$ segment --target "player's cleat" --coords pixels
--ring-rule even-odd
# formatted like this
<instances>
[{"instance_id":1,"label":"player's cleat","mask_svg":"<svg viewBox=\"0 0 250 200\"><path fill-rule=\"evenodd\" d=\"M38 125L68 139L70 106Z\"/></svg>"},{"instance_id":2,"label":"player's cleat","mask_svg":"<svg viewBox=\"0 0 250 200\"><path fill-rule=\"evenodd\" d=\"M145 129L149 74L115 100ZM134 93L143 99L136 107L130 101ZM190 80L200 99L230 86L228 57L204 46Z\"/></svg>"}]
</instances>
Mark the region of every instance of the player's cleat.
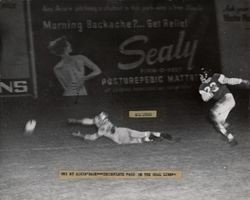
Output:
<instances>
[{"instance_id":1,"label":"player's cleat","mask_svg":"<svg viewBox=\"0 0 250 200\"><path fill-rule=\"evenodd\" d=\"M159 132L151 132L152 136L153 134L154 136L159 138L161 135L161 133Z\"/></svg>"},{"instance_id":2,"label":"player's cleat","mask_svg":"<svg viewBox=\"0 0 250 200\"><path fill-rule=\"evenodd\" d=\"M236 139L232 139L234 140L229 141L230 146L233 146L231 147L238 145L238 143Z\"/></svg>"},{"instance_id":3,"label":"player's cleat","mask_svg":"<svg viewBox=\"0 0 250 200\"><path fill-rule=\"evenodd\" d=\"M230 133L228 133L227 136L228 141L230 142L234 140L234 136Z\"/></svg>"},{"instance_id":4,"label":"player's cleat","mask_svg":"<svg viewBox=\"0 0 250 200\"><path fill-rule=\"evenodd\" d=\"M155 140L159 141L161 139L160 135L158 136L157 134L157 136L151 133L149 137L149 140L152 141L157 141Z\"/></svg>"},{"instance_id":5,"label":"player's cleat","mask_svg":"<svg viewBox=\"0 0 250 200\"><path fill-rule=\"evenodd\" d=\"M234 137L231 133L228 133L227 135L228 143L232 146L236 146L238 143Z\"/></svg>"}]
</instances>

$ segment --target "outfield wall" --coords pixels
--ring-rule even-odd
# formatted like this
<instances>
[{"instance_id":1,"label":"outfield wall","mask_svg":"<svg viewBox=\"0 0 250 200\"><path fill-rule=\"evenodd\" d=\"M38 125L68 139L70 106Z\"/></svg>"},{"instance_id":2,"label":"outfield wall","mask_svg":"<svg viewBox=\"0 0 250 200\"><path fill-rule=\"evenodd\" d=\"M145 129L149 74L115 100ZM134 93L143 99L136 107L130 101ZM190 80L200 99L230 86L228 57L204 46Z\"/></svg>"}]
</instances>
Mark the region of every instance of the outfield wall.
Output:
<instances>
[{"instance_id":1,"label":"outfield wall","mask_svg":"<svg viewBox=\"0 0 250 200\"><path fill-rule=\"evenodd\" d=\"M198 72L201 67L208 66L229 76L235 76L250 79L249 56L250 7L248 1L234 0L209 1L205 0L168 1L158 0L94 0L90 1L84 0L2 0L0 4L0 34L1 38L0 59L0 96L33 95L42 97L47 96L62 97L62 88L53 71L53 67L59 62L60 58L50 54L48 50L48 43L64 34L72 44L74 55L78 54L87 56L101 68L102 73L86 83L88 93L93 96L103 94L110 95L114 94L146 92L193 91L197 89L199 82Z\"/></svg>"},{"instance_id":2,"label":"outfield wall","mask_svg":"<svg viewBox=\"0 0 250 200\"><path fill-rule=\"evenodd\" d=\"M72 45L73 50L72 54L86 56L98 65L102 72L99 76L86 82L86 86L89 95L147 92L186 90L195 90L199 82L198 70L204 66L211 66L216 71L220 71L220 57L218 45L214 2L205 0L173 1L161 1L147 0L133 1L105 0L101 1L97 0L90 1L76 0L31 0L31 13L36 65L38 81L38 92L40 96L62 96L62 88L53 71L56 64L60 61L60 57L50 54L48 47L49 43L59 37L66 36ZM73 73L81 73L76 71Z\"/></svg>"},{"instance_id":3,"label":"outfield wall","mask_svg":"<svg viewBox=\"0 0 250 200\"><path fill-rule=\"evenodd\" d=\"M27 29L23 1L19 0L2 0L0 3L0 46L1 44L0 53L0 96L8 96L31 95L33 92L33 87L34 83L32 80L30 60L28 46L28 42Z\"/></svg>"},{"instance_id":4,"label":"outfield wall","mask_svg":"<svg viewBox=\"0 0 250 200\"><path fill-rule=\"evenodd\" d=\"M226 75L231 76L245 78L250 79L250 17L250 2L247 0L220 0L216 1L218 30L219 35L220 47L222 70Z\"/></svg>"}]
</instances>

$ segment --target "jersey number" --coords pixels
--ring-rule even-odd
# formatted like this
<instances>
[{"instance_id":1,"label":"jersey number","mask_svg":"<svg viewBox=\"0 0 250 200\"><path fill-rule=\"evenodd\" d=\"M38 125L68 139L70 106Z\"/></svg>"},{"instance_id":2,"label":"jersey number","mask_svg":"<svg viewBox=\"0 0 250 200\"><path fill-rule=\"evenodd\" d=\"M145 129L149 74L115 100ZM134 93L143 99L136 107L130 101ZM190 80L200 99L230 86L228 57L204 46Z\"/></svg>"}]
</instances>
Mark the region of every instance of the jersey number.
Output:
<instances>
[{"instance_id":1,"label":"jersey number","mask_svg":"<svg viewBox=\"0 0 250 200\"><path fill-rule=\"evenodd\" d=\"M219 88L215 82L212 82L209 84L210 85L204 88L205 92L210 93L208 92L213 92L214 93L218 91L219 89Z\"/></svg>"}]
</instances>

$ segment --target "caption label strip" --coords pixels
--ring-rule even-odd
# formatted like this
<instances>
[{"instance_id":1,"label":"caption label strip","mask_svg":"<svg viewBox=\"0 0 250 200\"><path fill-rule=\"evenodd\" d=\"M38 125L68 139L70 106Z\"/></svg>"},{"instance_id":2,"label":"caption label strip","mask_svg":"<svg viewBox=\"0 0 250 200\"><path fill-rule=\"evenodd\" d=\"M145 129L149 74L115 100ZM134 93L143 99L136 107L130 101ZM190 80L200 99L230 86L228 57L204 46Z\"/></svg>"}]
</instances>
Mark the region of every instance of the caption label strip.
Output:
<instances>
[{"instance_id":1,"label":"caption label strip","mask_svg":"<svg viewBox=\"0 0 250 200\"><path fill-rule=\"evenodd\" d=\"M157 110L140 110L138 111L129 111L129 118L157 118Z\"/></svg>"},{"instance_id":2,"label":"caption label strip","mask_svg":"<svg viewBox=\"0 0 250 200\"><path fill-rule=\"evenodd\" d=\"M59 178L62 179L179 179L183 176L181 171L172 171L168 170L164 171L91 171L71 170L60 170L59 173Z\"/></svg>"}]
</instances>

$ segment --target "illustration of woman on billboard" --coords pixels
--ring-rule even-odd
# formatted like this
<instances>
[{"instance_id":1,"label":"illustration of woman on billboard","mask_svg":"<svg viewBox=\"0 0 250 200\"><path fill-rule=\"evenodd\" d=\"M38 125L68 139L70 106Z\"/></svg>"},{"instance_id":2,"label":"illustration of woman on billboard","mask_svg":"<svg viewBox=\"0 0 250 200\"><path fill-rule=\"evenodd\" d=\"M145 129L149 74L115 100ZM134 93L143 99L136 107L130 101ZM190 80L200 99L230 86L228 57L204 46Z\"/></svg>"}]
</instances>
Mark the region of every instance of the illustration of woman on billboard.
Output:
<instances>
[{"instance_id":1,"label":"illustration of woman on billboard","mask_svg":"<svg viewBox=\"0 0 250 200\"><path fill-rule=\"evenodd\" d=\"M72 47L70 43L65 36L56 39L50 42L48 48L51 53L62 58L54 67L54 73L64 90L63 96L78 96L88 95L85 85L85 82L95 77L101 73L101 71L99 67L84 55L69 55L72 51ZM86 75L85 67L89 68L92 71Z\"/></svg>"}]
</instances>

